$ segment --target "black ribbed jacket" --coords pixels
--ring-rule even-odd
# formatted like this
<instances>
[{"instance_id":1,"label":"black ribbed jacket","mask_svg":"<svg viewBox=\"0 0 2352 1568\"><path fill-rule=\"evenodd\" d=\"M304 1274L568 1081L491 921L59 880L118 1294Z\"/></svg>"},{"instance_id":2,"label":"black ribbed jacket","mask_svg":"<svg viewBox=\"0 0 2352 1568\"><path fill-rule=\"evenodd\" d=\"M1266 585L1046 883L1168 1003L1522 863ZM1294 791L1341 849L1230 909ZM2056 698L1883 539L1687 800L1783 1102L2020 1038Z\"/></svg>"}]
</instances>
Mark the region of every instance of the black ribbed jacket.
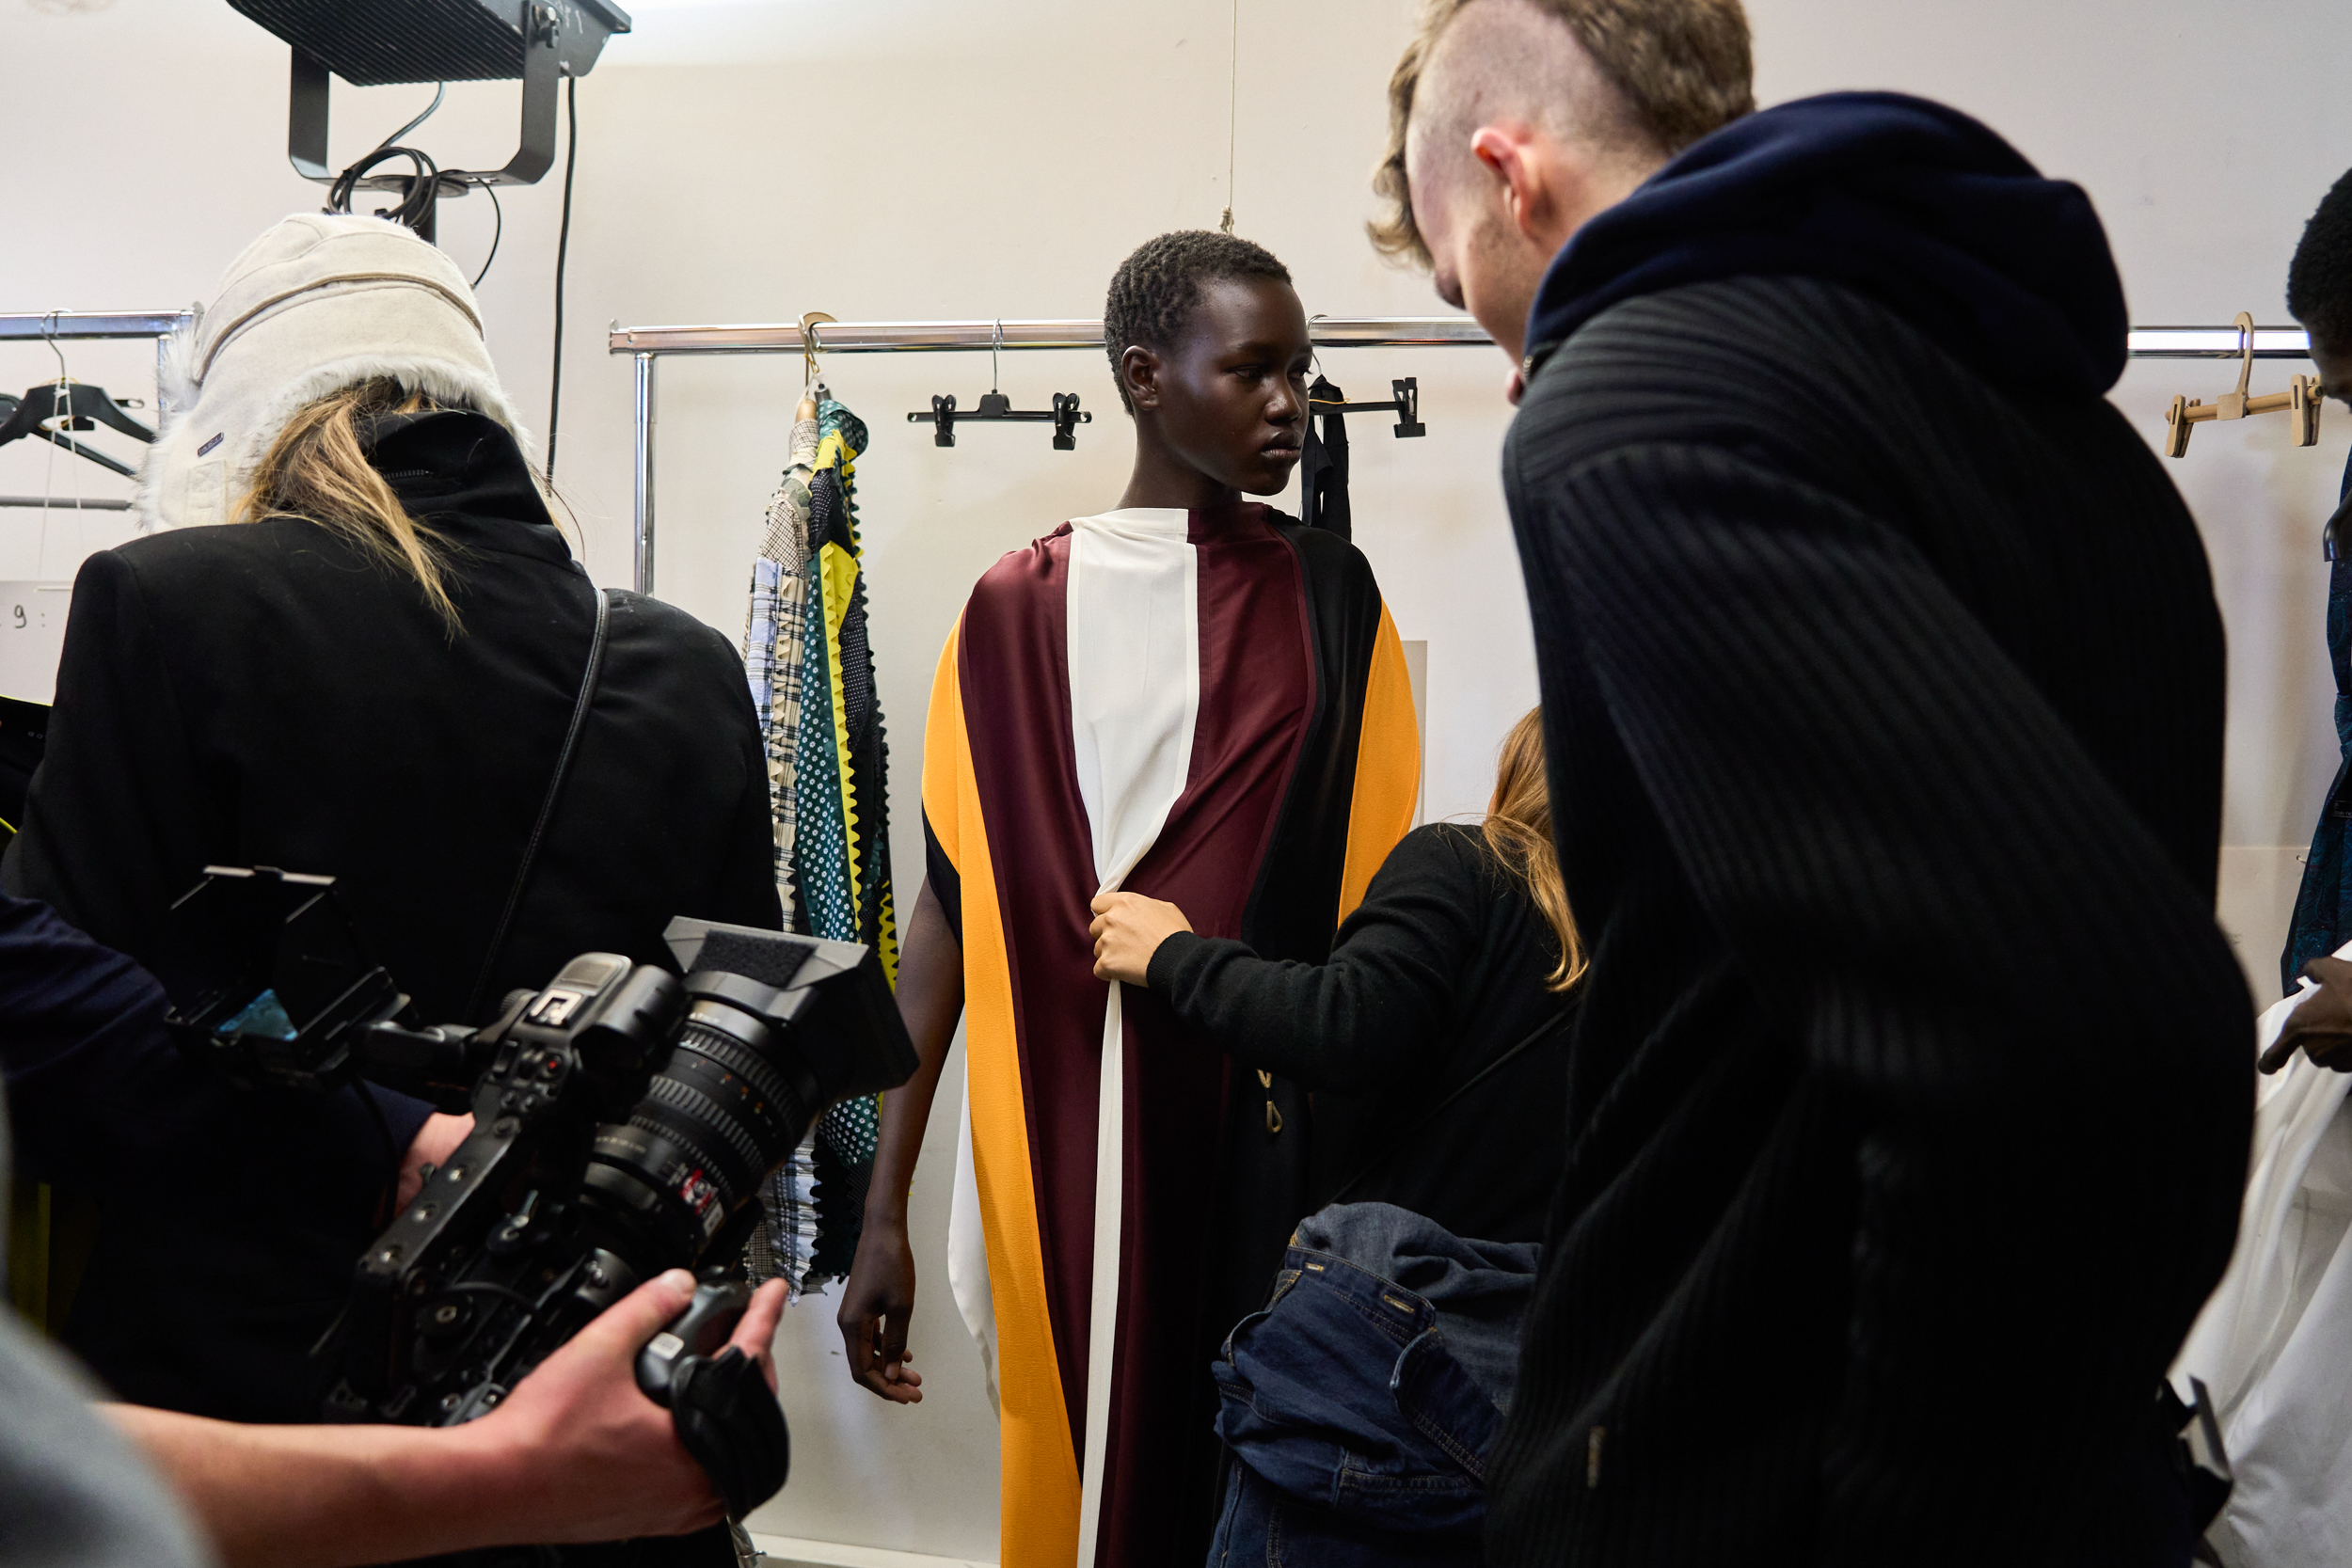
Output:
<instances>
[{"instance_id":1,"label":"black ribbed jacket","mask_svg":"<svg viewBox=\"0 0 2352 1568\"><path fill-rule=\"evenodd\" d=\"M1561 862L1593 959L1569 1066L1569 1162L1551 1221L1517 1399L1490 1474L1489 1557L1502 1564L2153 1564L2185 1548L2150 1413L2159 1376L2228 1257L2251 1114L2247 985L2214 921L2224 714L2222 634L2198 532L2147 445L2102 398L2030 402L1994 388L1887 309L1832 284L1755 277L1691 285L1619 303L1586 324L1535 374L1505 449L1505 484L1533 606Z\"/></svg>"},{"instance_id":2,"label":"black ribbed jacket","mask_svg":"<svg viewBox=\"0 0 2352 1568\"><path fill-rule=\"evenodd\" d=\"M1337 1134L1311 1201L1386 1202L1429 1217L1458 1236L1506 1242L1538 1241L1565 1155L1562 1120L1568 1027L1575 1000L1546 984L1560 957L1556 940L1522 879L1499 861L1476 828L1435 822L1407 832L1382 863L1322 965L1259 958L1246 943L1178 932L1154 950L1146 977L1192 1037L1216 1044L1246 1066L1277 1073L1315 1093L1317 1138Z\"/></svg>"}]
</instances>

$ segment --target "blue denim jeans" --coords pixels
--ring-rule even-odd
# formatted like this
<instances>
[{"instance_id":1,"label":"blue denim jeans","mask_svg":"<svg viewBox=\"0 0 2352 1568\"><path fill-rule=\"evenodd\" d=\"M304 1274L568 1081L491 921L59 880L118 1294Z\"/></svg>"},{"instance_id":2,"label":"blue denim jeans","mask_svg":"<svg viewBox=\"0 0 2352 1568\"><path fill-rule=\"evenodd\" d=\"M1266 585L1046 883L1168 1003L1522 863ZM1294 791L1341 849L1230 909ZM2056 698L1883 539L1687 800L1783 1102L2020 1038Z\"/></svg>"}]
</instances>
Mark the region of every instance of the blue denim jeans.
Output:
<instances>
[{"instance_id":1,"label":"blue denim jeans","mask_svg":"<svg viewBox=\"0 0 2352 1568\"><path fill-rule=\"evenodd\" d=\"M1380 1205L1350 1205L1325 1211L1295 1234L1268 1307L1235 1327L1213 1370L1222 1400L1216 1426L1232 1457L1209 1560L1216 1568L1260 1563L1321 1568L1325 1565L1477 1564L1485 1509L1484 1463L1501 1424L1515 1360L1517 1328L1534 1280L1536 1247L1464 1242L1419 1216ZM1397 1281L1410 1276L1463 1309L1457 1315ZM1451 1324L1467 1354L1458 1359L1448 1338Z\"/></svg>"}]
</instances>

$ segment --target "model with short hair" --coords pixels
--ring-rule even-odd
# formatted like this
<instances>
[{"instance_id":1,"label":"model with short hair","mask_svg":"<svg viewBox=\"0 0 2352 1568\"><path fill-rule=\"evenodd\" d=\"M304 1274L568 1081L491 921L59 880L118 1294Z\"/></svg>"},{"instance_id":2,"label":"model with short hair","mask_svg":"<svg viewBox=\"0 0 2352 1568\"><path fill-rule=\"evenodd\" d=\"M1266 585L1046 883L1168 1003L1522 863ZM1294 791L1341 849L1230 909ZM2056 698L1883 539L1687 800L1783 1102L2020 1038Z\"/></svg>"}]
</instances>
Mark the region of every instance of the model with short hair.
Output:
<instances>
[{"instance_id":1,"label":"model with short hair","mask_svg":"<svg viewBox=\"0 0 2352 1568\"><path fill-rule=\"evenodd\" d=\"M1531 600L1562 873L1593 954L1568 1068L1568 1166L1553 1206L1515 1402L1489 1471L1488 1561L1517 1565L2181 1564L2193 1528L2159 1381L2229 1254L2249 1144L2250 1021L2245 980L2215 921L2224 690L2222 629L2198 531L2146 441L2104 397L2126 363L2123 293L2092 205L1962 113L1897 93L1835 93L1750 113L1747 29L1735 0L1445 0L1396 76L1390 233L1428 258L1440 295L1473 311L1509 356L1521 405L1504 447L1504 486Z\"/></svg>"},{"instance_id":2,"label":"model with short hair","mask_svg":"<svg viewBox=\"0 0 2352 1568\"><path fill-rule=\"evenodd\" d=\"M1180 903L1203 933L1239 938L1264 955L1317 961L1412 817L1420 761L1404 654L1367 563L1350 543L1244 499L1281 491L1300 458L1311 342L1286 269L1260 246L1218 232L1181 232L1148 241L1118 270L1105 309L1105 345L1136 431L1134 472L1116 510L1074 520L999 562L977 584L939 663L925 741L923 793L929 871L906 934L898 994L924 1068L885 1103L864 1236L839 1314L853 1377L884 1399L920 1399L904 1350L916 1274L906 1236L906 1193L957 1018L966 1022L966 1131L947 1269L959 1304L993 1370L1002 1420L1002 1555L1007 1568L1199 1563L1206 1550L1217 1463L1209 1363L1227 1330L1262 1302L1292 1227L1319 1204L1316 1124L1304 1092L1188 1035L1160 1001L1094 977L1089 901L1121 886Z\"/></svg>"},{"instance_id":3,"label":"model with short hair","mask_svg":"<svg viewBox=\"0 0 2352 1568\"><path fill-rule=\"evenodd\" d=\"M2352 560L2346 502L2352 502L2352 463L2347 464L2337 510L2326 531L2329 578L2326 630L2336 689L2334 721L2343 760L2314 830L2280 966L2281 992L2293 994L2308 962L2329 956L2352 938ZM2308 222L2290 262L2286 292L2289 310L2306 329L2325 393L2352 406L2352 172L2337 179Z\"/></svg>"}]
</instances>

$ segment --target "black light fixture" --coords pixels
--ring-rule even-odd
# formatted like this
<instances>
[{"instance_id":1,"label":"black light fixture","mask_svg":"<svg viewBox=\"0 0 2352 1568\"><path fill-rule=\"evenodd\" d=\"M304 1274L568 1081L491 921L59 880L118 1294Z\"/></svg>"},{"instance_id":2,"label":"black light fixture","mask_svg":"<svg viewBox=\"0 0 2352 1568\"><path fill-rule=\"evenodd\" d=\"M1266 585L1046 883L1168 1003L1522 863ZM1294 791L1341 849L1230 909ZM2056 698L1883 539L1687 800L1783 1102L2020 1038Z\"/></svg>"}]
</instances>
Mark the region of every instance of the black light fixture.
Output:
<instances>
[{"instance_id":1,"label":"black light fixture","mask_svg":"<svg viewBox=\"0 0 2352 1568\"><path fill-rule=\"evenodd\" d=\"M433 240L437 198L472 184L515 185L535 183L554 164L559 83L591 71L608 37L632 28L628 15L605 0L230 0L235 8L293 46L288 151L294 169L308 179L335 185L346 200L350 187L400 191L404 198L398 216ZM503 167L494 171L441 171L414 151L415 173L371 176L366 161L340 173L326 166L330 73L357 87L520 78L522 87L520 146ZM393 150L378 147L368 157L386 162Z\"/></svg>"}]
</instances>

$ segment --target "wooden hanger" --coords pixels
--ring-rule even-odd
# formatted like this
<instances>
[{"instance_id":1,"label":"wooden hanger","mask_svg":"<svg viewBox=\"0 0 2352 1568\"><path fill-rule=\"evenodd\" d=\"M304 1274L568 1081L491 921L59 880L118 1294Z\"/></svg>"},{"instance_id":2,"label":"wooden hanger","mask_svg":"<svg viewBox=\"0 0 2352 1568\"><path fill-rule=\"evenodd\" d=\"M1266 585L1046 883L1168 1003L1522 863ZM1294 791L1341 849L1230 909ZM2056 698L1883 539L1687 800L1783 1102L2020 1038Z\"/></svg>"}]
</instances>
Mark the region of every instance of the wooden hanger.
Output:
<instances>
[{"instance_id":1,"label":"wooden hanger","mask_svg":"<svg viewBox=\"0 0 2352 1568\"><path fill-rule=\"evenodd\" d=\"M2298 374L2292 377L2287 391L2249 397L2249 388L2253 362L2254 324L2250 313L2240 311L2234 320L2241 342L2241 366L2235 388L2211 404L2176 395L2167 412L2166 455L2176 459L2185 454L2193 423L2210 420L2235 420L2256 414L2286 410L2293 418L2296 446L2309 447L2316 443L2322 397L2319 378Z\"/></svg>"}]
</instances>

